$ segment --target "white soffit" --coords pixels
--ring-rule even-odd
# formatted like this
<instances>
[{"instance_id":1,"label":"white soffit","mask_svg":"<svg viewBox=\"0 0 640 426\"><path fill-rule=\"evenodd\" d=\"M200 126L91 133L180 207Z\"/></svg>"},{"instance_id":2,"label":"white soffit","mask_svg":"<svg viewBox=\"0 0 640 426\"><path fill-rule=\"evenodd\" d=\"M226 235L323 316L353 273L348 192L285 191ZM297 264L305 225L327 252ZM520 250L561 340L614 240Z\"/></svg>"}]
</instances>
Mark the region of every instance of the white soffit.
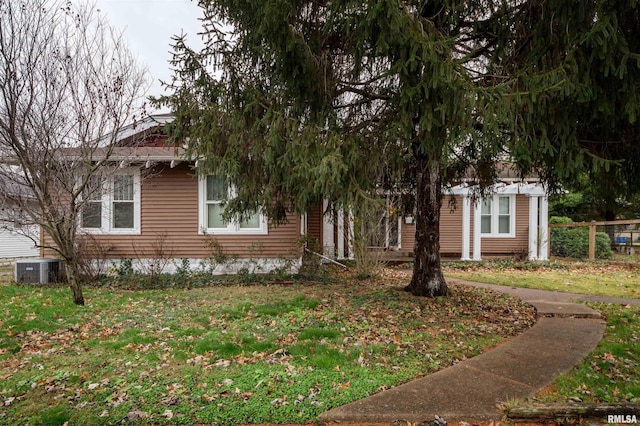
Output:
<instances>
[{"instance_id":1,"label":"white soffit","mask_svg":"<svg viewBox=\"0 0 640 426\"><path fill-rule=\"evenodd\" d=\"M538 183L524 183L521 182L517 183L513 183L507 184L503 183L499 183L495 185L490 189L489 193L496 194L502 194L506 195L519 194L530 196L547 196L546 192L542 184ZM451 191L454 195L469 196L474 195L477 191L477 186L465 183L452 187Z\"/></svg>"}]
</instances>

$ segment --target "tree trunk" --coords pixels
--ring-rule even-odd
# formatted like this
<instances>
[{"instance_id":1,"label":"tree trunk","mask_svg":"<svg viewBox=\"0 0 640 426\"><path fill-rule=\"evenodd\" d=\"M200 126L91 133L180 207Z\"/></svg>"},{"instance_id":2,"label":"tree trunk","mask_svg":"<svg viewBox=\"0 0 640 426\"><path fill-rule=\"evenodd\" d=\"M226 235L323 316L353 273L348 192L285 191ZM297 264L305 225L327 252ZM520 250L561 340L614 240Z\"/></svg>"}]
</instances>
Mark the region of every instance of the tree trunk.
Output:
<instances>
[{"instance_id":1,"label":"tree trunk","mask_svg":"<svg viewBox=\"0 0 640 426\"><path fill-rule=\"evenodd\" d=\"M435 297L449 295L449 291L441 269L439 235L440 210L442 203L442 184L441 166L438 160L431 160L426 156L422 155L417 158L416 189L416 222L414 256L414 266L412 280L405 290L417 296Z\"/></svg>"},{"instance_id":2,"label":"tree trunk","mask_svg":"<svg viewBox=\"0 0 640 426\"><path fill-rule=\"evenodd\" d=\"M74 261L65 261L65 269L68 281L72 294L74 304L84 306L85 303L83 295L82 287L82 283L79 271Z\"/></svg>"}]
</instances>

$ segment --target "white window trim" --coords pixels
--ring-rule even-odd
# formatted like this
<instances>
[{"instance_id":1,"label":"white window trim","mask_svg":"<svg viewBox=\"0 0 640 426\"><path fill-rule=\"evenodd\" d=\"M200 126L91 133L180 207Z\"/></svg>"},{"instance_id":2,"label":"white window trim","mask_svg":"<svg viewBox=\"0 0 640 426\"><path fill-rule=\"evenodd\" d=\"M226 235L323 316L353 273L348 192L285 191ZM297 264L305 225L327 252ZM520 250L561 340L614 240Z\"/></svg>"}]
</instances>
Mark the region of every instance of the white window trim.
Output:
<instances>
[{"instance_id":1,"label":"white window trim","mask_svg":"<svg viewBox=\"0 0 640 426\"><path fill-rule=\"evenodd\" d=\"M96 235L139 235L141 232L141 213L141 200L140 196L141 188L141 184L140 169L136 167L131 167L120 169L113 173L108 174L102 182L106 182L107 186L102 197L102 203L101 228L85 228L80 225L79 229L82 233ZM133 214L134 224L133 228L113 228L112 208L114 189L114 176L119 175L133 175L133 198L134 212ZM79 219L82 222L82 213Z\"/></svg>"},{"instance_id":2,"label":"white window trim","mask_svg":"<svg viewBox=\"0 0 640 426\"><path fill-rule=\"evenodd\" d=\"M206 180L207 176L201 176L198 180L198 208L199 226L198 233L201 235L209 234L214 235L268 235L268 222L266 216L261 213L259 218L260 228L240 228L240 223L236 220L232 220L226 228L207 228L207 207ZM233 187L231 187L229 193L230 197L234 196L235 192Z\"/></svg>"},{"instance_id":3,"label":"white window trim","mask_svg":"<svg viewBox=\"0 0 640 426\"><path fill-rule=\"evenodd\" d=\"M491 196L491 225L492 233L481 233L481 238L515 238L516 212L515 208L516 206L516 199L515 195L502 194L498 193ZM499 225L499 197L505 197L509 199L510 219L509 233L498 233ZM477 214L482 215L481 210L482 212L481 206L485 199L481 199Z\"/></svg>"}]
</instances>

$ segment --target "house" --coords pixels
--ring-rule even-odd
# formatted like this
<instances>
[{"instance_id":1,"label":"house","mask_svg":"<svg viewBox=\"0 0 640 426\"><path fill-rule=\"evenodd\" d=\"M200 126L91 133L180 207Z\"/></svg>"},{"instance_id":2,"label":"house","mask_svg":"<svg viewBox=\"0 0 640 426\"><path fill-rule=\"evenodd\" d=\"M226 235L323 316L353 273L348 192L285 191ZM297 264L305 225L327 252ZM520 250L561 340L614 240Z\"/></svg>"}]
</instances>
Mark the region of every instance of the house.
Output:
<instances>
[{"instance_id":1,"label":"house","mask_svg":"<svg viewBox=\"0 0 640 426\"><path fill-rule=\"evenodd\" d=\"M40 254L40 250L36 247L40 237L39 228L28 223L22 209L14 200L28 198L25 187L19 187L13 182L6 182L4 181L0 183L0 260L5 259L5 260L19 258L36 257Z\"/></svg>"},{"instance_id":2,"label":"house","mask_svg":"<svg viewBox=\"0 0 640 426\"><path fill-rule=\"evenodd\" d=\"M341 259L353 257L352 237L353 219L347 211L324 213L332 210L326 202L302 215L289 214L286 224L276 226L259 212L240 221L225 222L222 217L223 206L221 202L232 190L219 176L196 177L197 161L186 161L181 150L164 146L165 137L157 121L148 121L122 131L122 141L144 140L140 145L116 148L109 160L119 166L117 172L95 184L107 190L94 192L81 217L80 232L83 238L100 247L96 252L106 261L116 263L123 259L132 259L135 267L143 269L160 265L162 270L171 271L186 261L193 269L214 263L216 273L231 273L246 268L252 271L267 271L276 268L297 269L301 261L300 238L307 235L317 239L325 257ZM467 182L453 188L447 196L455 197L459 208L452 212L444 202L441 220L441 247L443 256L467 260L479 260L484 256L511 256L524 253L529 259L547 259L547 199L543 187L534 180L524 182L505 175L491 199L473 202L473 185ZM401 217L388 208L381 218L386 247L409 253L413 250L415 224L410 216Z\"/></svg>"},{"instance_id":3,"label":"house","mask_svg":"<svg viewBox=\"0 0 640 426\"><path fill-rule=\"evenodd\" d=\"M530 260L548 260L548 198L544 188L537 179L522 180L509 175L508 170L503 170L498 183L493 187L491 196L485 199L477 199L472 183L465 183L455 186L446 192L441 210L440 223L440 250L442 258L479 261L484 257L518 257ZM333 218L321 213L327 209L326 203L322 208L307 213L307 232L319 241L325 255L336 255L338 259L348 258L353 251L348 230L353 226L353 219L348 212L338 212ZM384 242L378 246L404 255L391 257L407 260L412 256L414 248L415 225L413 216L400 216L389 198L386 213L382 213L380 230L382 235L378 240ZM453 210L449 208L452 204L457 207Z\"/></svg>"}]
</instances>

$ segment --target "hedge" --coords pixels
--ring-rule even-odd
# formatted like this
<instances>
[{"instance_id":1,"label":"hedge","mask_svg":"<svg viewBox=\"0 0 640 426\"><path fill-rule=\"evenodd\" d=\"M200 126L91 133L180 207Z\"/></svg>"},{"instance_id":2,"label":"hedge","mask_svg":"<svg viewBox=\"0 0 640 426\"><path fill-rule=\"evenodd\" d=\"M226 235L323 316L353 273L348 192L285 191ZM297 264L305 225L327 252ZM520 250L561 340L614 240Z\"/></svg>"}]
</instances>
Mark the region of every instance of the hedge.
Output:
<instances>
[{"instance_id":1,"label":"hedge","mask_svg":"<svg viewBox=\"0 0 640 426\"><path fill-rule=\"evenodd\" d=\"M589 243L589 229L586 227L564 228L551 228L551 235L550 242L551 254L560 257L583 258L588 257ZM609 259L612 255L611 242L608 234L604 232L596 232L595 251L596 258L603 259ZM569 224L574 222L570 218L553 216L549 221L550 224Z\"/></svg>"}]
</instances>

